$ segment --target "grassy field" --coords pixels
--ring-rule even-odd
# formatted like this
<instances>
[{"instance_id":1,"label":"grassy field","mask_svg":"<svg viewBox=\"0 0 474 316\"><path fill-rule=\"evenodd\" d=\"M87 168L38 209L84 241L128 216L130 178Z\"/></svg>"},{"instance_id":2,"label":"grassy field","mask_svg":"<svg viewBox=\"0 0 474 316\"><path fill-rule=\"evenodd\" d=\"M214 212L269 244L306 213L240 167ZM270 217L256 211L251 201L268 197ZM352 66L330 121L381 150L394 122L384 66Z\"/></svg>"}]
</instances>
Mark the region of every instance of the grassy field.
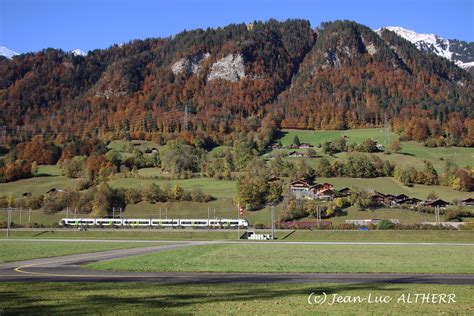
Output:
<instances>
[{"instance_id":1,"label":"grassy field","mask_svg":"<svg viewBox=\"0 0 474 316\"><path fill-rule=\"evenodd\" d=\"M109 182L112 187L121 187L126 188L145 187L153 182L162 185L168 185L171 187L178 183L184 190L199 189L205 193L210 194L216 197L233 197L236 193L236 182L228 180L218 180L207 178L197 178L177 180L145 180L130 178L126 178L122 179L115 179Z\"/></svg>"},{"instance_id":2,"label":"grassy field","mask_svg":"<svg viewBox=\"0 0 474 316\"><path fill-rule=\"evenodd\" d=\"M38 168L38 176L60 176L61 174L61 168L60 168L56 165L39 165Z\"/></svg>"},{"instance_id":3,"label":"grassy field","mask_svg":"<svg viewBox=\"0 0 474 316\"><path fill-rule=\"evenodd\" d=\"M212 315L218 314L263 315L294 315L301 314L362 315L398 315L471 314L474 309L472 298L474 294L474 286L432 285L398 284L394 285L386 284L214 284L210 285L190 284L175 284L167 285L148 283L82 283L76 282L66 283L56 282L52 283L0 283L0 313L5 314L34 314L38 315L73 314L125 315L138 314L183 314ZM343 296L361 296L366 297L370 294L391 297L392 301L387 304L351 303L330 305L329 301L322 305L308 304L308 296L313 292L318 294L327 293L329 299L335 294ZM455 293L457 303L445 304L404 304L398 300L400 296L409 293Z\"/></svg>"},{"instance_id":4,"label":"grassy field","mask_svg":"<svg viewBox=\"0 0 474 316\"><path fill-rule=\"evenodd\" d=\"M130 248L150 246L154 244L146 243L122 243L100 242L73 242L69 243L63 242L34 242L12 241L0 240L0 247L2 250L0 253L0 263L16 261L50 257L74 254L94 252L109 250ZM160 243L161 246L164 243Z\"/></svg>"},{"instance_id":5,"label":"grassy field","mask_svg":"<svg viewBox=\"0 0 474 316\"><path fill-rule=\"evenodd\" d=\"M460 167L472 166L474 159L474 148L453 147L443 148L429 148L420 143L410 141L401 143L402 147L400 153L388 155L382 153L376 154L384 160L390 160L398 163L404 166L413 166L421 169L424 165L424 160L430 161L439 172L443 170L446 160L449 159ZM366 139L372 138L389 149L390 143L399 137L393 132L389 132L388 142L385 143L384 131L383 128L370 128L368 129L359 129L340 131L335 130L325 131L297 130L283 130L281 141L284 146L288 146L292 143L295 136L297 135L301 142L309 143L315 146L324 142L333 140L341 137L346 136L348 143L361 143ZM317 159L306 159L309 165L314 165ZM325 156L320 148L315 148L319 155ZM338 154L337 157L342 158L346 154ZM297 157L295 160L302 159ZM273 151L274 153L279 151Z\"/></svg>"},{"instance_id":6,"label":"grassy field","mask_svg":"<svg viewBox=\"0 0 474 316\"><path fill-rule=\"evenodd\" d=\"M34 195L46 194L47 191L53 188L66 189L74 189L78 180L74 179L67 178L63 176L43 176L39 177L24 179L12 182L4 183L0 183L0 195L7 195L11 194L16 197L21 197L23 193L30 192Z\"/></svg>"},{"instance_id":7,"label":"grassy field","mask_svg":"<svg viewBox=\"0 0 474 316\"><path fill-rule=\"evenodd\" d=\"M315 273L319 272L340 273L474 273L474 246L423 246L415 245L409 246L387 245L294 245L270 244L266 245L258 244L223 244L221 245L206 245L179 249L170 251L92 263L85 266L87 268L103 270L125 270L145 272L160 271L201 272L233 272L256 273L260 272L279 273Z\"/></svg>"},{"instance_id":8,"label":"grassy field","mask_svg":"<svg viewBox=\"0 0 474 316\"><path fill-rule=\"evenodd\" d=\"M317 230L313 231L305 230L299 230L295 231L287 230L282 231L277 230L275 234L278 241L339 241L384 242L451 242L474 243L474 231L441 231L437 230L409 231L385 231L381 230L365 231L345 231ZM145 230L141 231L123 230L96 230L80 231L72 229L68 231L61 231L50 229L36 231L11 231L11 238L65 239L117 239L140 240L237 240L237 231L184 230L180 229L164 230ZM262 232L269 232L267 229Z\"/></svg>"},{"instance_id":9,"label":"grassy field","mask_svg":"<svg viewBox=\"0 0 474 316\"><path fill-rule=\"evenodd\" d=\"M153 167L149 168L143 168L138 170L138 174L142 176L149 177L170 177L171 175L170 173L164 172L161 171L161 168Z\"/></svg>"},{"instance_id":10,"label":"grassy field","mask_svg":"<svg viewBox=\"0 0 474 316\"><path fill-rule=\"evenodd\" d=\"M364 211L360 211L354 208L350 208L345 211L347 211L347 215L334 217L327 220L332 222L334 226L335 225L343 223L347 220L366 219L398 219L401 224L416 224L422 222L431 221L435 221L434 215L418 212L414 212L409 210L393 209L387 208L371 210ZM315 221L315 217L304 219L310 221Z\"/></svg>"}]
</instances>

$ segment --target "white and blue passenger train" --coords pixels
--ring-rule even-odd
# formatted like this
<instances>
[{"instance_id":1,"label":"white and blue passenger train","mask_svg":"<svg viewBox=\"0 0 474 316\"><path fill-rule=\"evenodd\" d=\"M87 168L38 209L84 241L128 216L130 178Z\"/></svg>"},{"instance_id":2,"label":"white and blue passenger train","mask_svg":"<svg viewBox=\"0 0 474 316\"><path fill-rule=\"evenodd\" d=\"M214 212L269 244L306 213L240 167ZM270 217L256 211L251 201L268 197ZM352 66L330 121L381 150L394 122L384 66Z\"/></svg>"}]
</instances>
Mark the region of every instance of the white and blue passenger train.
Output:
<instances>
[{"instance_id":1,"label":"white and blue passenger train","mask_svg":"<svg viewBox=\"0 0 474 316\"><path fill-rule=\"evenodd\" d=\"M180 228L178 227L215 228L235 228L240 227L247 228L249 225L248 221L244 219L167 219L132 219L96 218L64 218L60 220L59 225L64 226L70 226L79 227L88 226L111 227L173 227Z\"/></svg>"}]
</instances>

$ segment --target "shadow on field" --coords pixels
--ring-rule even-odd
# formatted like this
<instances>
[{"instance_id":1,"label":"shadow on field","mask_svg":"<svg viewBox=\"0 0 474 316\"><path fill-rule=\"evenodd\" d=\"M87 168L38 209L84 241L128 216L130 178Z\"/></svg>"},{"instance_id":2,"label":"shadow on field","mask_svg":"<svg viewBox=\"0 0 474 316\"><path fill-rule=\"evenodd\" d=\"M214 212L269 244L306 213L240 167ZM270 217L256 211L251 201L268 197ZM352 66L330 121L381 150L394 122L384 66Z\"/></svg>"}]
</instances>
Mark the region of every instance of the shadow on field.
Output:
<instances>
[{"instance_id":1,"label":"shadow on field","mask_svg":"<svg viewBox=\"0 0 474 316\"><path fill-rule=\"evenodd\" d=\"M133 311L138 312L157 310L172 312L192 312L195 305L205 309L207 304L223 303L230 308L241 303L251 304L261 302L294 298L296 304L307 304L308 295L313 292L317 295L324 292L328 295L335 293L340 293L346 295L362 295L361 291L399 291L403 289L396 287L387 288L382 284L334 284L328 285L312 284L281 284L277 285L259 284L228 284L224 286L220 285L198 284L171 284L129 283L57 283L10 284L12 289L0 293L0 314L36 314L46 315L71 313L76 314L91 314Z\"/></svg>"}]
</instances>

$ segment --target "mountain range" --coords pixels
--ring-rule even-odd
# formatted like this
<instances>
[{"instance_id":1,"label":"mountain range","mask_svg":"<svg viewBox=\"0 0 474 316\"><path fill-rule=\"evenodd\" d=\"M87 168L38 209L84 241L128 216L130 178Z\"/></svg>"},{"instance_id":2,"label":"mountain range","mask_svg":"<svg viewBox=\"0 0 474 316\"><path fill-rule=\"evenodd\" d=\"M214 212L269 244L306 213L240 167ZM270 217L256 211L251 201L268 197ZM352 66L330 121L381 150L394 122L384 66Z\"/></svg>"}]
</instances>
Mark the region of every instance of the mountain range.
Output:
<instances>
[{"instance_id":1,"label":"mountain range","mask_svg":"<svg viewBox=\"0 0 474 316\"><path fill-rule=\"evenodd\" d=\"M374 31L380 34L383 29L385 29L393 32L414 44L421 51L428 53L432 53L445 58L453 62L460 67L467 70L474 70L474 42L468 42L456 39L445 39L435 34L423 34L398 26L389 26L380 28ZM0 55L11 59L19 53L17 53L3 46L0 49ZM88 54L79 48L69 51L76 55L86 56Z\"/></svg>"},{"instance_id":2,"label":"mountain range","mask_svg":"<svg viewBox=\"0 0 474 316\"><path fill-rule=\"evenodd\" d=\"M144 134L157 130L163 133L181 132L186 128L181 115L178 120L171 116L187 105L189 125L195 132L194 136L216 143L230 142L229 133L241 130L243 125L257 126L259 122L273 123L285 128L340 129L381 125L386 118L401 122L421 117L434 120L426 128L428 133L447 124L465 124L465 118L474 118L472 76L455 64L472 62L462 52L472 50L472 44L436 41L425 45L401 35L401 31L388 28L375 31L363 25L350 21L327 22L314 29L307 20L268 21L245 24L232 24L225 27L186 31L169 38L138 40L101 50L88 51L87 56L52 49L0 59L0 125L43 131L74 131L82 135L120 130ZM468 127L461 127L462 134Z\"/></svg>"},{"instance_id":3,"label":"mountain range","mask_svg":"<svg viewBox=\"0 0 474 316\"><path fill-rule=\"evenodd\" d=\"M433 53L456 63L460 67L467 70L474 69L474 42L468 42L455 39L448 40L434 34L421 34L411 30L396 26L389 26L376 30L379 34L383 28L391 31L404 38L414 44L418 49L427 53Z\"/></svg>"}]
</instances>

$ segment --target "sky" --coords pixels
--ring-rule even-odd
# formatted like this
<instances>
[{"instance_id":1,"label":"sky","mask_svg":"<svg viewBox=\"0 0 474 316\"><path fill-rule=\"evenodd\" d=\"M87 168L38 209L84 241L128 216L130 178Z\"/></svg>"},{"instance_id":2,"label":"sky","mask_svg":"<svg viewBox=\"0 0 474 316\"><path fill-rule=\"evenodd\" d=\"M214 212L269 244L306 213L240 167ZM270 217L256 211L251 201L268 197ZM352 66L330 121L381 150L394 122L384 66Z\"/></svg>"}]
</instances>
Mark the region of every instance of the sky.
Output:
<instances>
[{"instance_id":1,"label":"sky","mask_svg":"<svg viewBox=\"0 0 474 316\"><path fill-rule=\"evenodd\" d=\"M400 26L414 30L419 33L433 33L449 39L453 38L468 41L474 41L474 0L332 0L321 1L299 0L230 0L167 0L163 1L143 0L0 0L0 46L5 46L19 53L35 51L50 47L62 49L68 51L79 48L85 51L100 48L106 48L114 44L125 43L135 39L143 39L151 37L167 37L185 30L224 26L231 23L247 23L257 20L300 18L309 20L313 28L319 26L321 22L342 19L350 19L375 29L384 26Z\"/></svg>"}]
</instances>

